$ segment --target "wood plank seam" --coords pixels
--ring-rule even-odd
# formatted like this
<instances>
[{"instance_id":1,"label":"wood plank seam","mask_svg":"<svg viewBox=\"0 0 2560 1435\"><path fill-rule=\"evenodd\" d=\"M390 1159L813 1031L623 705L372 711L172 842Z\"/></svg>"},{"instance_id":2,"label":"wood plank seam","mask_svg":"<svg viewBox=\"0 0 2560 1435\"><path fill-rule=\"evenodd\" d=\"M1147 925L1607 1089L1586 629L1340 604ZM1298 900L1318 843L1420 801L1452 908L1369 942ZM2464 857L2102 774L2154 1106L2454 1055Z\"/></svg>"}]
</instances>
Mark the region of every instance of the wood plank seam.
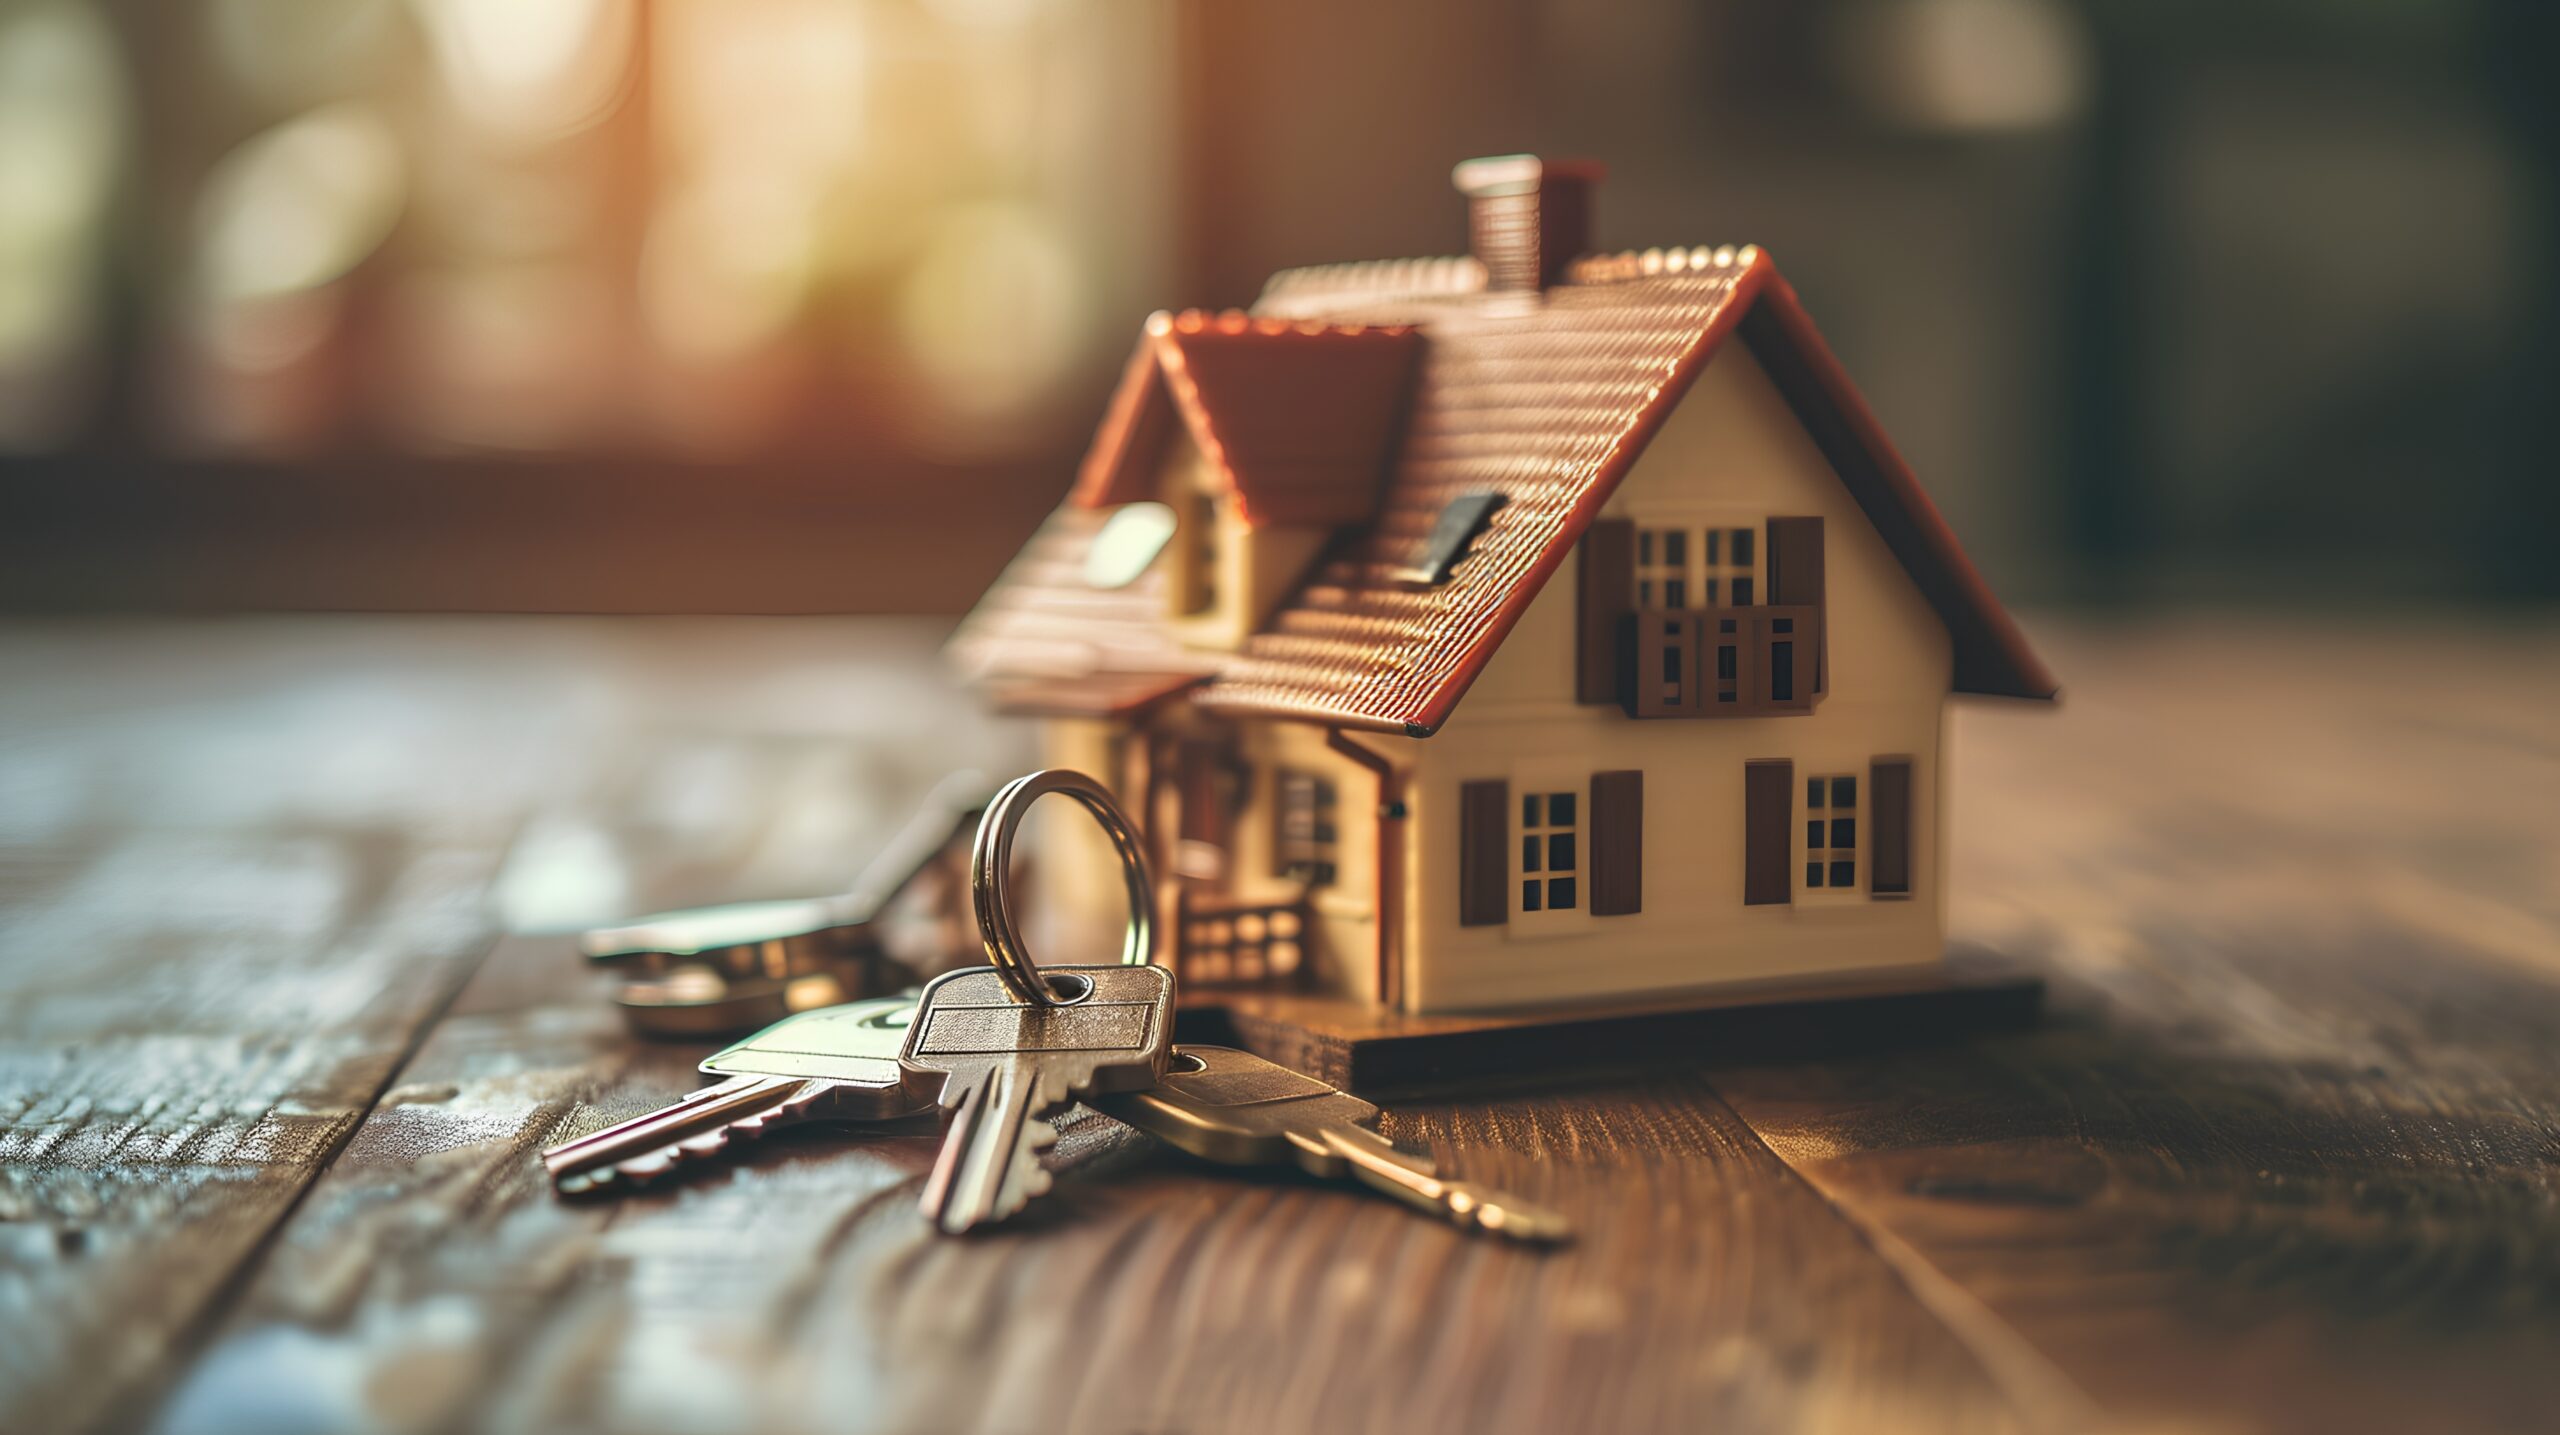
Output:
<instances>
[{"instance_id":1,"label":"wood plank seam","mask_svg":"<svg viewBox=\"0 0 2560 1435\"><path fill-rule=\"evenodd\" d=\"M2025 1336L1972 1293L1881 1224L1867 1218L1795 1162L1712 1087L1713 1075L1708 1073L1710 1095L1789 1174L1854 1232L1930 1314L1981 1363L1987 1374L2046 1430L2095 1430L2104 1423L2099 1404Z\"/></svg>"},{"instance_id":2,"label":"wood plank seam","mask_svg":"<svg viewBox=\"0 0 2560 1435\"><path fill-rule=\"evenodd\" d=\"M319 1158L302 1169L300 1182L290 1199L279 1204L269 1222L200 1307L178 1326L158 1367L110 1401L87 1429L98 1432L146 1429L252 1287L291 1220L377 1110L386 1094L397 1087L417 1056L499 944L499 935L492 933L479 943L476 955L447 964L448 985L404 1036L401 1047L359 1109L333 1133Z\"/></svg>"}]
</instances>

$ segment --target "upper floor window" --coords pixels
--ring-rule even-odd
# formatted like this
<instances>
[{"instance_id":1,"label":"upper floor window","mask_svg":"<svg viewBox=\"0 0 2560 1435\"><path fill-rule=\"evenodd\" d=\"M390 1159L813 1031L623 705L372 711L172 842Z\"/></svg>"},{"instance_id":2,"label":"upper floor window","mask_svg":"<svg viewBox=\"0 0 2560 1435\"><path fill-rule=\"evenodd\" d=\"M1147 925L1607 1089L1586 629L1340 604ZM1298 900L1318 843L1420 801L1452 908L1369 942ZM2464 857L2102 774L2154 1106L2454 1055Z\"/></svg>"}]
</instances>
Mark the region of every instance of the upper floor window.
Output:
<instances>
[{"instance_id":1,"label":"upper floor window","mask_svg":"<svg viewBox=\"0 0 2560 1435\"><path fill-rule=\"evenodd\" d=\"M1636 575L1638 608L1684 609L1689 603L1689 531L1678 527L1643 527L1637 531Z\"/></svg>"},{"instance_id":2,"label":"upper floor window","mask_svg":"<svg viewBox=\"0 0 2560 1435\"><path fill-rule=\"evenodd\" d=\"M1749 527L1708 528L1703 531L1703 595L1706 606L1749 606L1756 602L1758 546L1755 530Z\"/></svg>"},{"instance_id":3,"label":"upper floor window","mask_svg":"<svg viewBox=\"0 0 2560 1435\"><path fill-rule=\"evenodd\" d=\"M1634 567L1636 608L1659 610L1750 606L1759 601L1761 545L1757 529L1750 527L1702 527L1647 525L1636 529Z\"/></svg>"}]
</instances>

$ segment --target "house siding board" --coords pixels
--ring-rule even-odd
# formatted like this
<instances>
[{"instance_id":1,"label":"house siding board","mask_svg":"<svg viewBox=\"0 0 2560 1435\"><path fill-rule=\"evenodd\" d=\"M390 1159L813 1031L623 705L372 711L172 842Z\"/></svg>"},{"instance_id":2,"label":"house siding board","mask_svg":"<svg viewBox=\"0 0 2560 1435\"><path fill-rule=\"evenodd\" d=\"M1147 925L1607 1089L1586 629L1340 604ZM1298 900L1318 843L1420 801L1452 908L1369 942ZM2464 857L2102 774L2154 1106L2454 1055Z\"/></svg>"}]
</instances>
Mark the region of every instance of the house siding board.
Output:
<instances>
[{"instance_id":1,"label":"house siding board","mask_svg":"<svg viewBox=\"0 0 2560 1435\"><path fill-rule=\"evenodd\" d=\"M1499 925L1508 921L1510 910L1510 850L1511 840L1509 783L1502 781L1470 781L1461 786L1459 822L1459 905L1461 926Z\"/></svg>"},{"instance_id":2,"label":"house siding board","mask_svg":"<svg viewBox=\"0 0 2560 1435\"><path fill-rule=\"evenodd\" d=\"M1590 787L1591 817L1590 842L1590 909L1595 916L1635 915L1642 910L1643 864L1644 776L1641 771L1625 770L1594 773Z\"/></svg>"},{"instance_id":3,"label":"house siding board","mask_svg":"<svg viewBox=\"0 0 2560 1435\"><path fill-rule=\"evenodd\" d=\"M1745 905L1785 904L1793 899L1794 764L1790 761L1756 761L1746 764L1744 809Z\"/></svg>"},{"instance_id":4,"label":"house siding board","mask_svg":"<svg viewBox=\"0 0 2560 1435\"><path fill-rule=\"evenodd\" d=\"M1912 788L1913 764L1909 758L1875 758L1869 769L1870 891L1877 897L1905 897L1912 892Z\"/></svg>"}]
</instances>

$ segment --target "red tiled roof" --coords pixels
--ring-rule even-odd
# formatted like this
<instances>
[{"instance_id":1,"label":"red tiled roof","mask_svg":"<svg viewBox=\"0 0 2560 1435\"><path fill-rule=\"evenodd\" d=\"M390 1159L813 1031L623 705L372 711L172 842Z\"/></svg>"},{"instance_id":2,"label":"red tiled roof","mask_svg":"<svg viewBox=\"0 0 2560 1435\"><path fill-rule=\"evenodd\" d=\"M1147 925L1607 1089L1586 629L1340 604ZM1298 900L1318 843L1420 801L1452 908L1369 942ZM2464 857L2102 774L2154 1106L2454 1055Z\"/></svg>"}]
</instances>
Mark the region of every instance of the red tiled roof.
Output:
<instances>
[{"instance_id":1,"label":"red tiled roof","mask_svg":"<svg viewBox=\"0 0 2560 1435\"><path fill-rule=\"evenodd\" d=\"M1487 292L1473 260L1396 261L1279 274L1256 309L1268 319L1421 327L1425 348L1402 443L1372 522L1345 535L1283 608L1193 697L1205 707L1424 735L1437 730L1714 352L1739 332L1952 634L1956 691L2049 698L2056 684L1988 589L1815 332L1791 289L1756 249L1657 251L1576 261L1563 283L1538 296ZM1422 587L1394 576L1414 563L1448 499L1484 489L1507 499L1444 584ZM1009 571L980 609L1027 602Z\"/></svg>"},{"instance_id":2,"label":"red tiled roof","mask_svg":"<svg viewBox=\"0 0 2560 1435\"><path fill-rule=\"evenodd\" d=\"M1156 472L1178 419L1222 482L1245 523L1333 527L1364 522L1371 516L1407 404L1422 339L1408 325L1337 325L1189 311L1151 316L1081 471L1072 502L1084 507L1105 506L1153 497Z\"/></svg>"},{"instance_id":3,"label":"red tiled roof","mask_svg":"<svg viewBox=\"0 0 2560 1435\"><path fill-rule=\"evenodd\" d=\"M964 678L985 686L1008 710L1076 714L1126 710L1212 674L1220 656L1186 649L1173 640L1164 622L1168 584L1160 564L1123 588L1095 589L1084 578L1085 556L1108 514L1070 506L1054 512L994 583L945 648ZM1079 683L1095 687L1091 694L1071 691Z\"/></svg>"}]
</instances>

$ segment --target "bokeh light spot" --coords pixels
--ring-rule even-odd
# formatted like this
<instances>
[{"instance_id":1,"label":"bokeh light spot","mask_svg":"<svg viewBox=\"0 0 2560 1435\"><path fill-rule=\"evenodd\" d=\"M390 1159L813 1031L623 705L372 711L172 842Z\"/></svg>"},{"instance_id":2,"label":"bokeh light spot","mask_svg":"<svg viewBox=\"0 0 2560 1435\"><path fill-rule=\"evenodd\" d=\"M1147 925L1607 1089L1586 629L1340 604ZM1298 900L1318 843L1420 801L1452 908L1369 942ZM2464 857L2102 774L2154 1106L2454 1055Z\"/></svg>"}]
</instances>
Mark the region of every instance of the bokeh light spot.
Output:
<instances>
[{"instance_id":1,"label":"bokeh light spot","mask_svg":"<svg viewBox=\"0 0 2560 1435\"><path fill-rule=\"evenodd\" d=\"M1025 205L993 203L960 208L934 229L924 254L899 290L897 311L900 334L937 417L954 422L944 440L1004 439L1003 428L1029 420L1055 392L1079 356L1090 300L1085 276L1055 219ZM990 425L964 436L960 425Z\"/></svg>"},{"instance_id":2,"label":"bokeh light spot","mask_svg":"<svg viewBox=\"0 0 2560 1435\"><path fill-rule=\"evenodd\" d=\"M529 139L550 139L591 125L611 109L626 86L634 20L630 0L413 0L431 41L448 91L465 116L491 130Z\"/></svg>"},{"instance_id":3,"label":"bokeh light spot","mask_svg":"<svg viewBox=\"0 0 2560 1435\"><path fill-rule=\"evenodd\" d=\"M216 303L270 297L318 287L344 275L378 247L398 217L403 203L404 165L395 134L371 110L351 102L323 107L251 138L222 160L207 179L199 215L199 275L205 297Z\"/></svg>"}]
</instances>

